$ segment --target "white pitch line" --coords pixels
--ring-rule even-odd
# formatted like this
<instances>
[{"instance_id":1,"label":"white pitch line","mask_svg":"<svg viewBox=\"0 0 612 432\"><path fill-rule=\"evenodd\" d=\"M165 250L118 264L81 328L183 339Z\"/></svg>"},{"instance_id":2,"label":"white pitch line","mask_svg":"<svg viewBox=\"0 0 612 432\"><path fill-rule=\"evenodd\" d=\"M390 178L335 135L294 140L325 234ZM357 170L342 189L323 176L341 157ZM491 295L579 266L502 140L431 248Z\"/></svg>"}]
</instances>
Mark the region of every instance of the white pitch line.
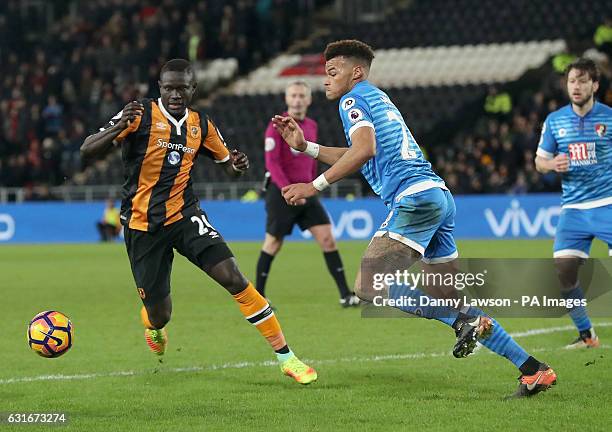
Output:
<instances>
[{"instance_id":1,"label":"white pitch line","mask_svg":"<svg viewBox=\"0 0 612 432\"><path fill-rule=\"evenodd\" d=\"M576 326L570 325L565 325L567 326L552 327L535 329L527 330L528 331L510 333L510 336L513 338L525 337L544 334L547 334L569 330L574 330ZM612 326L612 322L605 322L601 323L598 323L594 326L598 327L608 327ZM473 352L474 353L478 352L483 346L479 342Z\"/></svg>"},{"instance_id":2,"label":"white pitch line","mask_svg":"<svg viewBox=\"0 0 612 432\"><path fill-rule=\"evenodd\" d=\"M522 332L518 332L510 333L510 337L522 337L552 333L575 329L575 326L571 325L567 325L565 326L533 329ZM594 327L608 327L612 326L612 322L604 322L595 324L594 323Z\"/></svg>"},{"instance_id":3,"label":"white pitch line","mask_svg":"<svg viewBox=\"0 0 612 432\"><path fill-rule=\"evenodd\" d=\"M59 381L82 380L113 377L127 377L151 374L151 370L136 371L132 370L101 373L66 375L58 374L27 377L19 377L4 379L0 379L0 385L45 381ZM362 362L374 362L394 360L405 360L443 357L448 356L450 352L440 352L436 353L419 353L397 354L380 355L368 357L347 357L335 359L315 360L304 360L315 364L328 364ZM257 367L268 367L278 365L276 361L269 360L261 362L249 362L227 363L218 365L198 366L175 368L159 369L160 373L176 373L210 371L229 369L239 369ZM566 326L532 329L528 331L509 333L514 338L546 334L576 329L571 325ZM531 349L532 352L560 351L566 348L548 348ZM612 322L595 323L595 327L612 327ZM602 345L599 349L611 349L611 345Z\"/></svg>"}]
</instances>

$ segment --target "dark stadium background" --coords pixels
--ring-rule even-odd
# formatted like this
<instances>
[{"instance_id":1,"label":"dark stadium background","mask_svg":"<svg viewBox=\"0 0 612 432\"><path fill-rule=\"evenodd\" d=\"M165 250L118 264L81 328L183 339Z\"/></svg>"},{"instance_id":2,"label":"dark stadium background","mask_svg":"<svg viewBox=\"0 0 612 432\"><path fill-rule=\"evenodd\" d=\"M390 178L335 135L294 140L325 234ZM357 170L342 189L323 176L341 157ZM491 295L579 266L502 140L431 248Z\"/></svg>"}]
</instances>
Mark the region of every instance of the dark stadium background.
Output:
<instances>
[{"instance_id":1,"label":"dark stadium background","mask_svg":"<svg viewBox=\"0 0 612 432\"><path fill-rule=\"evenodd\" d=\"M123 181L118 155L86 165L81 162L78 149L84 137L103 124L129 100L158 94L156 82L160 65L170 58L183 57L193 60L199 70L200 88L195 104L208 110L230 144L250 154L253 168L232 195L237 198L254 186L263 176L262 134L269 117L284 106L279 92L244 94L232 91L232 83L282 53L319 54L328 41L353 36L372 44L375 50L525 42L562 39L566 48L512 81L480 82L477 76L471 84L407 85L387 89L433 164L456 194L541 192L558 190L559 184L555 176L539 177L531 162L544 115L565 102L557 63L562 55L574 56L590 50L603 66L604 78L598 94L600 100L611 103L610 68L604 53L609 52L609 44L596 46L593 36L611 12L606 2L466 0L454 1L285 1L281 0L197 1L166 0L160 1L7 1L0 5L0 195L0 201L76 199L103 199ZM333 103L325 101L321 91L316 91L310 115L320 122L321 142L345 145ZM209 198L229 196L223 175L202 162L196 170L197 183L215 183ZM485 103L488 93L507 95L512 102L501 112L486 112ZM214 60L228 60L207 75ZM357 193L369 194L366 185Z\"/></svg>"}]
</instances>

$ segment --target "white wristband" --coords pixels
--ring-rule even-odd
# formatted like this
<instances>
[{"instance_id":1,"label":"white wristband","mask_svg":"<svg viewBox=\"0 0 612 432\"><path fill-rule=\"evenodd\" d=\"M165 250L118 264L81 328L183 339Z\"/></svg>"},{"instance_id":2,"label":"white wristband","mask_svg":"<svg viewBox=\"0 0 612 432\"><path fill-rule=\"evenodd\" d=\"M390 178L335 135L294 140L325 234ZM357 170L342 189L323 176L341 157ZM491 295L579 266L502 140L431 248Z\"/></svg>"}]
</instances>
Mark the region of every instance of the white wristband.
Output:
<instances>
[{"instance_id":1,"label":"white wristband","mask_svg":"<svg viewBox=\"0 0 612 432\"><path fill-rule=\"evenodd\" d=\"M306 141L307 145L306 149L302 152L304 153L311 157L316 159L318 156L320 149L320 148L319 144L308 141Z\"/></svg>"},{"instance_id":2,"label":"white wristband","mask_svg":"<svg viewBox=\"0 0 612 432\"><path fill-rule=\"evenodd\" d=\"M322 191L329 187L330 185L326 178L325 178L324 174L322 174L316 178L312 183L313 187L318 191Z\"/></svg>"}]
</instances>

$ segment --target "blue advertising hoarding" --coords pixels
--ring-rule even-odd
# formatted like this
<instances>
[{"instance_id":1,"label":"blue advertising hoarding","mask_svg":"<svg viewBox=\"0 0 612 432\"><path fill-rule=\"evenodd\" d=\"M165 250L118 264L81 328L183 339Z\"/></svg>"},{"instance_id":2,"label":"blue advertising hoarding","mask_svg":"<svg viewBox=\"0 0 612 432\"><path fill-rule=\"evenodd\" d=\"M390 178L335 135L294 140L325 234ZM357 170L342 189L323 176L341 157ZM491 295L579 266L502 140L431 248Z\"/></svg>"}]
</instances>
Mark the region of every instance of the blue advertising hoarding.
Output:
<instances>
[{"instance_id":1,"label":"blue advertising hoarding","mask_svg":"<svg viewBox=\"0 0 612 432\"><path fill-rule=\"evenodd\" d=\"M535 194L518 196L500 195L456 196L457 212L455 234L458 239L532 238L548 238L553 236L560 211L560 196L556 194ZM99 240L95 225L102 215L105 203L54 203L29 203L0 205L0 243L39 243L94 242ZM265 211L263 202L243 203L236 201L203 201L200 206L208 213L210 222L229 241L263 241L265 227ZM375 198L349 200L322 200L331 217L335 236L341 240L368 240L384 220L388 211L381 201ZM294 240L309 239L310 233L303 233L296 227L289 239Z\"/></svg>"}]
</instances>

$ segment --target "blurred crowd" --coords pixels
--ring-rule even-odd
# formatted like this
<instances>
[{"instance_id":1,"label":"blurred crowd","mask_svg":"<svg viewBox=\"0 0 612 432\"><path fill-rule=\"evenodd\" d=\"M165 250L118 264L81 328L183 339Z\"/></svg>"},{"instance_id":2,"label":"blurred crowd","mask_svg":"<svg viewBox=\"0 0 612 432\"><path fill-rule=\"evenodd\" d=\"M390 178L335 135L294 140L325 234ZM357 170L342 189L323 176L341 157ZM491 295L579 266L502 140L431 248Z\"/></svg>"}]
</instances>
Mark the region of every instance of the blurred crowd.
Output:
<instances>
[{"instance_id":1,"label":"blurred crowd","mask_svg":"<svg viewBox=\"0 0 612 432\"><path fill-rule=\"evenodd\" d=\"M510 94L492 85L484 105L485 115L478 120L476 126L456 135L453 143L438 154L434 161L434 167L445 180L453 192L458 194L481 193L507 193L518 194L532 192L560 191L560 177L553 172L543 176L535 170L534 160L543 122L549 113L568 103L564 71L565 66L557 69L552 65L542 81L538 91L525 90L513 101ZM612 104L611 69L605 56L592 52L599 62L602 75L596 99L609 105ZM558 62L559 58L553 58L552 63ZM572 61L576 56L572 56L566 60Z\"/></svg>"},{"instance_id":2,"label":"blurred crowd","mask_svg":"<svg viewBox=\"0 0 612 432\"><path fill-rule=\"evenodd\" d=\"M169 58L182 57L199 63L214 58L234 57L238 59L240 72L246 72L288 45L295 37L303 36L307 29L306 20L321 0L150 0L103 0L48 2L24 2L17 0L3 0L0 7L0 186L26 186L28 190L37 185L58 185L80 168L79 147L84 137L109 119L129 101L142 96L156 94L159 69Z\"/></svg>"},{"instance_id":3,"label":"blurred crowd","mask_svg":"<svg viewBox=\"0 0 612 432\"><path fill-rule=\"evenodd\" d=\"M330 0L107 0L42 2L37 1L3 0L0 6L0 186L25 186L28 199L51 199L48 186L61 184L82 169L79 148L85 136L94 131L130 101L143 96L156 94L159 69L167 59L179 57L202 63L209 59L232 57L238 59L240 74L253 69L276 53L286 49L291 41L309 34L309 19L316 8ZM476 125L456 134L453 145L432 153L434 166L455 193L518 193L557 190L558 179L555 173L542 177L534 169L533 158L543 120L548 113L566 103L565 85L560 70L574 56L568 52L553 58L550 75L543 81L539 91L528 90L521 95L510 95L505 88L492 87L483 108L485 114ZM612 45L612 21L608 17L593 36L593 43L605 59ZM598 98L611 105L610 68L603 67L604 76Z\"/></svg>"}]
</instances>

